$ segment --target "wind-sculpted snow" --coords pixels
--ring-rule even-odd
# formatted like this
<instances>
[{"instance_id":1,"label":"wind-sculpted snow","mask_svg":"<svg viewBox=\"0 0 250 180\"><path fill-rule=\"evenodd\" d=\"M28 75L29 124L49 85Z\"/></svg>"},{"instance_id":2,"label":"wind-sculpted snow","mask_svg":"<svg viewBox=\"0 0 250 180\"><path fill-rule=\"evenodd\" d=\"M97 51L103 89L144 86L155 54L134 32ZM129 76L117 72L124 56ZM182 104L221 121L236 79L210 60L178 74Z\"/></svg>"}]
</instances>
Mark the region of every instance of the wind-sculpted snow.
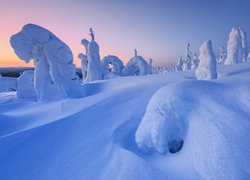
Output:
<instances>
[{"instance_id":1,"label":"wind-sculpted snow","mask_svg":"<svg viewBox=\"0 0 250 180\"><path fill-rule=\"evenodd\" d=\"M34 59L34 63L36 67L34 74L34 85L38 100L47 100L60 99L70 97L82 97L84 94L80 87L80 83L76 75L76 69L73 63L73 56L71 51L67 45L57 38L54 34L43 28L39 26L32 24L28 24L23 27L21 31L11 37L10 41L11 45L18 57L28 63L32 59Z\"/></svg>"},{"instance_id":2,"label":"wind-sculpted snow","mask_svg":"<svg viewBox=\"0 0 250 180\"><path fill-rule=\"evenodd\" d=\"M119 76L122 76L122 71L124 67L123 63L117 56L109 55L107 56L105 56L102 60L102 66L104 79L108 79ZM110 69L109 70L109 65L112 65L112 68Z\"/></svg>"}]
</instances>

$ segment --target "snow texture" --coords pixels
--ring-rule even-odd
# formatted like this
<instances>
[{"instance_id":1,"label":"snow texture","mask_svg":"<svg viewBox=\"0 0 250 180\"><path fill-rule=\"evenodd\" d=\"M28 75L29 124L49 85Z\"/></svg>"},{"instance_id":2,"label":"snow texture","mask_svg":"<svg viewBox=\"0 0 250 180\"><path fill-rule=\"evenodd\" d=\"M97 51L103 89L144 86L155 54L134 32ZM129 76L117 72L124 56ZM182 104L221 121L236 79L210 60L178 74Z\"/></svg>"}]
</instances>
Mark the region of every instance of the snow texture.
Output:
<instances>
[{"instance_id":1,"label":"snow texture","mask_svg":"<svg viewBox=\"0 0 250 180\"><path fill-rule=\"evenodd\" d=\"M8 77L0 77L0 92L4 92L15 91L17 90L17 80L16 78Z\"/></svg>"},{"instance_id":2,"label":"snow texture","mask_svg":"<svg viewBox=\"0 0 250 180\"><path fill-rule=\"evenodd\" d=\"M123 71L123 75L126 76L138 76L147 75L148 73L149 66L147 62L142 56L138 56L137 53L136 49L135 52L135 56L129 60L125 67L124 67Z\"/></svg>"},{"instance_id":3,"label":"snow texture","mask_svg":"<svg viewBox=\"0 0 250 180\"><path fill-rule=\"evenodd\" d=\"M200 62L198 67L196 71L196 76L197 80L209 80L216 79L217 77L217 68L216 59L213 50L212 46L212 42L209 40L207 41L205 41L201 46L199 50L200 52L199 58Z\"/></svg>"},{"instance_id":4,"label":"snow texture","mask_svg":"<svg viewBox=\"0 0 250 180\"><path fill-rule=\"evenodd\" d=\"M113 55L107 55L109 56L105 56L102 60L101 63L102 65L103 79L108 79L116 77L122 76L122 71L124 67L122 60L118 57ZM110 65L112 66L110 69Z\"/></svg>"},{"instance_id":5,"label":"snow texture","mask_svg":"<svg viewBox=\"0 0 250 180\"><path fill-rule=\"evenodd\" d=\"M72 53L68 46L60 40L51 32L39 26L32 24L28 24L23 27L21 31L11 37L10 41L11 45L18 57L28 63L32 59L34 59L34 63L36 67L34 74L34 85L36 93L38 100L50 100L61 99L69 97L80 97L84 95L84 93L80 87L80 83L76 75L76 69L73 63L73 58Z\"/></svg>"},{"instance_id":6,"label":"snow texture","mask_svg":"<svg viewBox=\"0 0 250 180\"><path fill-rule=\"evenodd\" d=\"M229 38L227 46L227 57L225 61L226 66L227 65L232 64L241 63L243 59L243 53L244 51L242 45L242 38L240 29L233 27L229 35Z\"/></svg>"},{"instance_id":7,"label":"snow texture","mask_svg":"<svg viewBox=\"0 0 250 180\"><path fill-rule=\"evenodd\" d=\"M36 94L36 92L34 86L34 71L32 70L25 70L22 75L18 78L17 79L18 84L17 87L17 96L18 98L29 99L37 99Z\"/></svg>"}]
</instances>

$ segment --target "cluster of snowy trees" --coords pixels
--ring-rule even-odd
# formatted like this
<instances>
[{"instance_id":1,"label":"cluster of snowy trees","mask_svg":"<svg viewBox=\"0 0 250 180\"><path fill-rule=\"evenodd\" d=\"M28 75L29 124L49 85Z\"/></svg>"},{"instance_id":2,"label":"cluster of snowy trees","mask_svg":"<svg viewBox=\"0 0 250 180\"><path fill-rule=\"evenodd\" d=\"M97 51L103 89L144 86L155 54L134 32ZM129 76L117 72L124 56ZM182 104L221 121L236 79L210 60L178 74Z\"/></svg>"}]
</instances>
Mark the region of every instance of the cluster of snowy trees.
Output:
<instances>
[{"instance_id":1,"label":"cluster of snowy trees","mask_svg":"<svg viewBox=\"0 0 250 180\"><path fill-rule=\"evenodd\" d=\"M18 79L18 88L17 97L22 98L36 99L40 101L56 100L70 97L73 98L82 97L85 95L84 90L81 85L82 85L76 73L76 68L73 62L73 56L69 47L52 33L46 29L34 24L28 24L23 27L21 31L10 37L10 42L12 47L18 57L28 63L30 60L34 60L35 68L34 72L30 71L24 72ZM141 56L137 56L137 52L135 49L135 54L124 67L122 60L115 56L108 55L101 60L99 52L99 46L95 39L93 30L90 28L91 41L84 39L81 42L85 49L85 54L81 53L78 56L81 61L81 67L84 80L86 82L112 78L120 76L146 75L152 73L152 60L150 59L149 63Z\"/></svg>"},{"instance_id":2,"label":"cluster of snowy trees","mask_svg":"<svg viewBox=\"0 0 250 180\"><path fill-rule=\"evenodd\" d=\"M215 57L212 46L212 42L210 40L202 44L200 48L200 54L198 57L195 53L192 59L192 53L190 50L190 44L187 45L186 49L185 58L180 57L177 62L176 71L184 71L192 69L196 71L196 75L197 79L201 79L206 80L213 79L217 78L216 71L216 64L224 64L226 65L239 63L246 62L249 54L247 43L247 36L245 31L241 28L237 28L233 27L229 35L229 38L227 46L227 54L225 51L223 46L220 46L219 51L219 55L217 59Z\"/></svg>"},{"instance_id":3,"label":"cluster of snowy trees","mask_svg":"<svg viewBox=\"0 0 250 180\"><path fill-rule=\"evenodd\" d=\"M150 59L148 63L142 56L138 56L136 49L135 52L134 57L131 58L125 66L122 61L119 57L112 55L105 56L103 59L100 59L99 49L99 45L95 42L94 38L94 34L92 28L90 30L91 41L89 42L88 40L84 39L80 42L82 43L85 49L85 54L81 53L78 56L81 61L81 67L83 76L83 80L84 82L88 82L97 80L108 79L114 78L122 76L138 76L143 75L152 74L152 59Z\"/></svg>"}]
</instances>

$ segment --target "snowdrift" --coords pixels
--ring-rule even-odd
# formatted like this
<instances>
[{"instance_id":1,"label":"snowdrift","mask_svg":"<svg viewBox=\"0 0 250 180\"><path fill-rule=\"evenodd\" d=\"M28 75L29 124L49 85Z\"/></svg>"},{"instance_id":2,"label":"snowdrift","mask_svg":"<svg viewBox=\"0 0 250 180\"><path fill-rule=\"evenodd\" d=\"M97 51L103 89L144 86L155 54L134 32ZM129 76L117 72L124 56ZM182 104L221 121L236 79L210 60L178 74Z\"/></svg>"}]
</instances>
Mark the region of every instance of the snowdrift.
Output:
<instances>
[{"instance_id":1,"label":"snowdrift","mask_svg":"<svg viewBox=\"0 0 250 180\"><path fill-rule=\"evenodd\" d=\"M35 102L17 99L15 93L0 93L0 179L250 179L250 162L250 119L250 78L250 64L218 65L218 79L211 81L195 81L195 71L188 71L146 76L123 77L114 79L86 83L86 97L75 99L66 99L55 102ZM183 147L177 153L170 153L167 145L172 136L183 140ZM136 133L141 128L140 143L147 149L146 153L137 146ZM173 131L170 126L184 128L179 131ZM165 150L163 154L158 153L158 146L154 145L159 145L160 149ZM154 142L152 136L157 137ZM160 106L164 108L160 112ZM149 105L154 102L155 106Z\"/></svg>"}]
</instances>

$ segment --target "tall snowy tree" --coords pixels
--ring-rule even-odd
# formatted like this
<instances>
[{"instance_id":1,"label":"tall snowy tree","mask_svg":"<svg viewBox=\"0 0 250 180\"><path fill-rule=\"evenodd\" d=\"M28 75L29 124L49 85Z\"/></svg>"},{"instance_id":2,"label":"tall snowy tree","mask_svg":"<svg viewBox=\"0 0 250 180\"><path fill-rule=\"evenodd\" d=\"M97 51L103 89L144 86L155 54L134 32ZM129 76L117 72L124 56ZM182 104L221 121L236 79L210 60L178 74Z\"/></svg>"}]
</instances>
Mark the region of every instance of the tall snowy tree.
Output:
<instances>
[{"instance_id":1,"label":"tall snowy tree","mask_svg":"<svg viewBox=\"0 0 250 180\"><path fill-rule=\"evenodd\" d=\"M199 50L200 52L199 58L200 62L198 67L196 71L196 76L197 80L210 80L215 79L217 78L217 74L216 59L213 50L212 46L212 42L209 40L207 41L205 41L201 46Z\"/></svg>"},{"instance_id":2,"label":"tall snowy tree","mask_svg":"<svg viewBox=\"0 0 250 180\"><path fill-rule=\"evenodd\" d=\"M239 28L232 28L231 33L230 31L229 38L227 48L227 57L225 61L225 63L226 65L239 63L242 62L243 56L242 39L242 37Z\"/></svg>"},{"instance_id":3,"label":"tall snowy tree","mask_svg":"<svg viewBox=\"0 0 250 180\"><path fill-rule=\"evenodd\" d=\"M99 49L99 45L96 43L93 30L90 27L90 32L91 40L88 45L87 54L88 66L87 70L87 74L86 81L88 82L97 80L101 80L102 78L102 69L100 59Z\"/></svg>"}]
</instances>

